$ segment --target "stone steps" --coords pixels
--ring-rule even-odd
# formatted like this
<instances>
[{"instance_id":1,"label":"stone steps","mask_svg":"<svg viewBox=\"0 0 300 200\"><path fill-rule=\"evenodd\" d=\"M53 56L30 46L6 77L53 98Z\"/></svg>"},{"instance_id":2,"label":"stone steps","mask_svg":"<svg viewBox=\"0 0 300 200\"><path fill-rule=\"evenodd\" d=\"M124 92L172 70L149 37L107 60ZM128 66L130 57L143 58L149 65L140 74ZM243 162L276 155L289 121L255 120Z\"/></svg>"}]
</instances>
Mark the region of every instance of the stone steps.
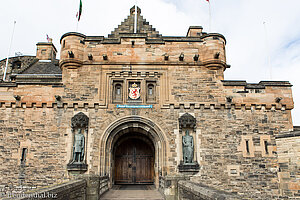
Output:
<instances>
[{"instance_id":1,"label":"stone steps","mask_svg":"<svg viewBox=\"0 0 300 200\"><path fill-rule=\"evenodd\" d=\"M116 199L121 200L132 200L136 199L141 200L164 200L163 196L160 194L158 190L129 190L131 189L125 190L119 190L111 189L102 196L99 198L102 200L112 200Z\"/></svg>"}]
</instances>

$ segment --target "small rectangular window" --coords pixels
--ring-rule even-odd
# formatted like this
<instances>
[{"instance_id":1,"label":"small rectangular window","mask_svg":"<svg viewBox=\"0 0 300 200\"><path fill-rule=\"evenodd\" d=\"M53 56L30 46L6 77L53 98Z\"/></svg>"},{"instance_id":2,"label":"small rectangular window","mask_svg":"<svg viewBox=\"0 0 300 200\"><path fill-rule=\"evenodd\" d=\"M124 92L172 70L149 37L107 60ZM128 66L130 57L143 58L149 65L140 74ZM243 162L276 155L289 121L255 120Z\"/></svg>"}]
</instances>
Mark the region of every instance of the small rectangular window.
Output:
<instances>
[{"instance_id":1,"label":"small rectangular window","mask_svg":"<svg viewBox=\"0 0 300 200\"><path fill-rule=\"evenodd\" d=\"M265 153L268 154L269 154L268 147L268 141L266 140L264 140Z\"/></svg>"},{"instance_id":2,"label":"small rectangular window","mask_svg":"<svg viewBox=\"0 0 300 200\"><path fill-rule=\"evenodd\" d=\"M233 175L236 175L237 173L237 169L230 169L230 173Z\"/></svg>"},{"instance_id":3,"label":"small rectangular window","mask_svg":"<svg viewBox=\"0 0 300 200\"><path fill-rule=\"evenodd\" d=\"M24 163L26 160L27 148L23 148L22 151L21 159L21 163Z\"/></svg>"},{"instance_id":4,"label":"small rectangular window","mask_svg":"<svg viewBox=\"0 0 300 200\"><path fill-rule=\"evenodd\" d=\"M249 155L250 154L249 147L249 140L246 140L246 151Z\"/></svg>"}]
</instances>

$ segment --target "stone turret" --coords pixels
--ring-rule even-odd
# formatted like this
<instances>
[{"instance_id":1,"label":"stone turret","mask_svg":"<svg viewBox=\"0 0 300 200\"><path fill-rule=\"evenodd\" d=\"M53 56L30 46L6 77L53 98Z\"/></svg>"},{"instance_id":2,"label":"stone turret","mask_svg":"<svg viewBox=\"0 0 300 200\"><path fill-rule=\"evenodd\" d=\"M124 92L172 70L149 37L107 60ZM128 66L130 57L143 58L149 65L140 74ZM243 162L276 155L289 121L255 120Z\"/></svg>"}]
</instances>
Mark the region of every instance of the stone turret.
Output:
<instances>
[{"instance_id":1,"label":"stone turret","mask_svg":"<svg viewBox=\"0 0 300 200\"><path fill-rule=\"evenodd\" d=\"M82 34L74 32L72 32L65 34L61 39L61 53L60 66L63 67L75 68L81 66L84 58L83 56L84 52L84 48L85 44L84 40L86 36Z\"/></svg>"}]
</instances>

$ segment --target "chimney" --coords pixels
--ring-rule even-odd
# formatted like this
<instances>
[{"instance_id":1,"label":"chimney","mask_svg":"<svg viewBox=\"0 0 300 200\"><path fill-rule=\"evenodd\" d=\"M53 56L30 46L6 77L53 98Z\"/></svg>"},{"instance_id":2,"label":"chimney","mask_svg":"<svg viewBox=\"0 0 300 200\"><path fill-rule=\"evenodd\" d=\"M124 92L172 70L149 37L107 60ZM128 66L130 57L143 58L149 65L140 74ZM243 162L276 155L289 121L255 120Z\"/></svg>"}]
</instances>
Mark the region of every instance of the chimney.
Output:
<instances>
[{"instance_id":1,"label":"chimney","mask_svg":"<svg viewBox=\"0 0 300 200\"><path fill-rule=\"evenodd\" d=\"M56 55L57 51L55 47L52 42L52 40L53 39L49 38L49 42L41 42L37 43L37 47L36 58L38 58L40 60L52 60L56 59Z\"/></svg>"},{"instance_id":2,"label":"chimney","mask_svg":"<svg viewBox=\"0 0 300 200\"><path fill-rule=\"evenodd\" d=\"M200 37L202 34L203 27L201 26L190 26L188 30L187 37Z\"/></svg>"}]
</instances>

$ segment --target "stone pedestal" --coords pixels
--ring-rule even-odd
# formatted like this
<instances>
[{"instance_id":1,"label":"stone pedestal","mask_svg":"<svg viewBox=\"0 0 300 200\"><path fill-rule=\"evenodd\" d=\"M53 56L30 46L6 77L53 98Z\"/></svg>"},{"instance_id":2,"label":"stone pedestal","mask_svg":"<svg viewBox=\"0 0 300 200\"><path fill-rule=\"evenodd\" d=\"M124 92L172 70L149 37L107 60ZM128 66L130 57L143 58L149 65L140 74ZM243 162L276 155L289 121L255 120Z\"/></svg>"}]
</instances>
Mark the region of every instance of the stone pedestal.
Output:
<instances>
[{"instance_id":1,"label":"stone pedestal","mask_svg":"<svg viewBox=\"0 0 300 200\"><path fill-rule=\"evenodd\" d=\"M75 174L81 174L87 171L87 169L88 165L84 163L70 163L67 165L67 169L70 173L71 172Z\"/></svg>"},{"instance_id":2,"label":"stone pedestal","mask_svg":"<svg viewBox=\"0 0 300 200\"><path fill-rule=\"evenodd\" d=\"M178 166L179 172L186 172L195 173L199 172L200 168L199 164L197 162L191 163L183 163L182 160Z\"/></svg>"}]
</instances>

